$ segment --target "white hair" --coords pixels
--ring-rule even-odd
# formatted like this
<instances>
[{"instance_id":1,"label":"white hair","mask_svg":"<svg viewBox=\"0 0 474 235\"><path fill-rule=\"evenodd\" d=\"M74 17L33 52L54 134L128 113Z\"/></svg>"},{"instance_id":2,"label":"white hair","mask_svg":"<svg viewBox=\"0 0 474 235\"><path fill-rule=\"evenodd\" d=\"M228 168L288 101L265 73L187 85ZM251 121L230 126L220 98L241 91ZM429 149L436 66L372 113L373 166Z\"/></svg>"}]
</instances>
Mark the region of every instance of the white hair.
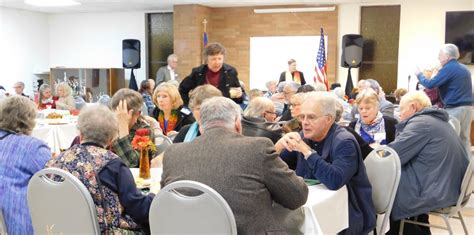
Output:
<instances>
[{"instance_id":1,"label":"white hair","mask_svg":"<svg viewBox=\"0 0 474 235\"><path fill-rule=\"evenodd\" d=\"M201 124L201 129L204 131L216 126L223 127L230 129L234 128L236 120L240 118L241 112L240 106L230 99L225 97L213 97L208 99L207 99L201 104L200 113Z\"/></svg>"},{"instance_id":2,"label":"white hair","mask_svg":"<svg viewBox=\"0 0 474 235\"><path fill-rule=\"evenodd\" d=\"M317 91L313 92L307 93L308 94L304 102L304 103L309 102L317 104L320 109L321 114L324 115L328 115L334 118L335 120L336 114L336 105L337 99L336 95L326 91Z\"/></svg>"},{"instance_id":3,"label":"white hair","mask_svg":"<svg viewBox=\"0 0 474 235\"><path fill-rule=\"evenodd\" d=\"M460 55L459 50L457 46L453 44L445 44L440 50L443 54L447 55L450 59L458 59Z\"/></svg>"}]
</instances>

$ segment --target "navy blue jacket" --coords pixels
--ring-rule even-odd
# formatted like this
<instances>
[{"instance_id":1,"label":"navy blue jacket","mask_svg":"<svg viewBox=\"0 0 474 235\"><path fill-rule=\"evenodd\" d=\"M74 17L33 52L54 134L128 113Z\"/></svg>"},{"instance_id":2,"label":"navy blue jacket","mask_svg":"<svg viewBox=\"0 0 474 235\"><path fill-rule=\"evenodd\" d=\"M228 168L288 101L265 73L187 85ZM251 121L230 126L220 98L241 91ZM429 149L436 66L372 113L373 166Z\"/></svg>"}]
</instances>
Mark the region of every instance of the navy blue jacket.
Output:
<instances>
[{"instance_id":1,"label":"navy blue jacket","mask_svg":"<svg viewBox=\"0 0 474 235\"><path fill-rule=\"evenodd\" d=\"M461 64L453 58L443 66L436 75L432 79L428 79L421 73L417 75L419 82L425 87L430 89L435 87L439 88L440 95L444 104L445 104L446 108L453 107L464 106L468 106L473 103L471 74L465 65Z\"/></svg>"},{"instance_id":2,"label":"navy blue jacket","mask_svg":"<svg viewBox=\"0 0 474 235\"><path fill-rule=\"evenodd\" d=\"M349 201L349 227L341 233L344 234L367 234L374 229L376 220L376 214L372 199L372 189L368 179L364 163L363 163L360 150L357 142L351 133L336 124L333 124L324 140L319 143L307 139L303 139L312 149L317 151L313 153L305 160L303 154L295 151L291 152L285 150L281 152L280 156L285 162L293 158L297 158L296 174L305 178L314 179L319 179L329 190L337 190L345 185L347 186Z\"/></svg>"}]
</instances>

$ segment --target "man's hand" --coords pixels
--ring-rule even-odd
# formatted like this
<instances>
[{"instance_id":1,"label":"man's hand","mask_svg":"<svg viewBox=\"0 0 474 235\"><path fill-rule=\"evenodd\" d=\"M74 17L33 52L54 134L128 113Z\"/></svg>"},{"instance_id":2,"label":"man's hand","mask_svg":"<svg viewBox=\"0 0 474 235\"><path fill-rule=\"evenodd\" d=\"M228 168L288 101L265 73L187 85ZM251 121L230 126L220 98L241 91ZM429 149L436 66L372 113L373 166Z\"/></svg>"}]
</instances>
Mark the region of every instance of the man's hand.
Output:
<instances>
[{"instance_id":1,"label":"man's hand","mask_svg":"<svg viewBox=\"0 0 474 235\"><path fill-rule=\"evenodd\" d=\"M127 111L127 103L125 100L121 100L116 108L115 113L118 120L119 126L119 138L123 138L129 134L129 124L133 114L133 110L131 110Z\"/></svg>"},{"instance_id":2,"label":"man's hand","mask_svg":"<svg viewBox=\"0 0 474 235\"><path fill-rule=\"evenodd\" d=\"M275 144L275 147L277 152L281 152L284 149L286 149L291 152L292 151L298 151L298 150L297 146L299 142L303 142L303 144L305 144L302 140L298 132L291 132L286 134Z\"/></svg>"}]
</instances>

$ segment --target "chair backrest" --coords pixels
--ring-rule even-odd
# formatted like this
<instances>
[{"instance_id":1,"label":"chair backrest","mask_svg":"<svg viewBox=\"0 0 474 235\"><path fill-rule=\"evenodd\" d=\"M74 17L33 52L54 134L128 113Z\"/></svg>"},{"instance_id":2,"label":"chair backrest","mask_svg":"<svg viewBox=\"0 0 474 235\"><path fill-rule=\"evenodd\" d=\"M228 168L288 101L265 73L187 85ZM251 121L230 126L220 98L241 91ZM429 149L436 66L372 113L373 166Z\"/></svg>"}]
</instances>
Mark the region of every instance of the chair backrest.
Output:
<instances>
[{"instance_id":1,"label":"chair backrest","mask_svg":"<svg viewBox=\"0 0 474 235\"><path fill-rule=\"evenodd\" d=\"M46 168L33 175L28 185L28 204L34 229L36 234L57 234L61 233L66 234L100 234L100 230L98 222L97 212L90 193L80 180L71 174L61 169L53 168ZM60 176L62 181L53 180L54 176Z\"/></svg>"},{"instance_id":2,"label":"chair backrest","mask_svg":"<svg viewBox=\"0 0 474 235\"><path fill-rule=\"evenodd\" d=\"M449 123L453 128L458 136L460 135L461 128L459 120L455 117L451 116L449 116L449 121L448 121Z\"/></svg>"},{"instance_id":3,"label":"chair backrest","mask_svg":"<svg viewBox=\"0 0 474 235\"><path fill-rule=\"evenodd\" d=\"M460 195L457 202L456 206L453 211L452 209L450 214L456 213L461 207L461 205L466 203L473 192L474 188L473 170L474 166L474 158L471 157L470 161L463 177L460 190Z\"/></svg>"},{"instance_id":4,"label":"chair backrest","mask_svg":"<svg viewBox=\"0 0 474 235\"><path fill-rule=\"evenodd\" d=\"M379 146L370 153L364 161L369 180L372 186L372 196L376 211L379 214L386 213L381 227L376 229L378 234L383 234L386 226L387 226L392 207L398 188L401 172L400 160L398 154L391 148L387 146Z\"/></svg>"},{"instance_id":5,"label":"chair backrest","mask_svg":"<svg viewBox=\"0 0 474 235\"><path fill-rule=\"evenodd\" d=\"M164 152L165 150L169 145L173 144L172 140L166 136L162 134L155 134L155 146L156 144L157 152L156 151L155 155L158 155Z\"/></svg>"},{"instance_id":6,"label":"chair backrest","mask_svg":"<svg viewBox=\"0 0 474 235\"><path fill-rule=\"evenodd\" d=\"M5 221L3 215L2 209L0 207L0 235L6 235L7 233Z\"/></svg>"},{"instance_id":7,"label":"chair backrest","mask_svg":"<svg viewBox=\"0 0 474 235\"><path fill-rule=\"evenodd\" d=\"M231 209L223 197L213 189L206 185L199 182L184 180L174 182L163 188L155 197L151 205L149 217L151 232L153 234L237 234L235 218ZM178 189L194 189L203 193L196 196L190 196L184 195L176 191Z\"/></svg>"}]
</instances>

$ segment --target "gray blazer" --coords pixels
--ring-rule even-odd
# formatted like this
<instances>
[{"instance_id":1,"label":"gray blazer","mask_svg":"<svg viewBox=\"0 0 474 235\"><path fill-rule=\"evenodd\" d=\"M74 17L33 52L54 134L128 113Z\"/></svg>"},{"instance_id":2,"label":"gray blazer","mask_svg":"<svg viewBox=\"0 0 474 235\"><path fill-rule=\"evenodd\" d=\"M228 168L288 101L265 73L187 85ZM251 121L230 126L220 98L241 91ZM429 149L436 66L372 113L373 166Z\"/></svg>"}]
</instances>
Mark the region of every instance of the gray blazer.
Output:
<instances>
[{"instance_id":1,"label":"gray blazer","mask_svg":"<svg viewBox=\"0 0 474 235\"><path fill-rule=\"evenodd\" d=\"M168 65L160 67L158 71L157 70L156 81L156 85L157 85L163 82L167 82L171 80L170 71L168 68ZM178 80L178 77L174 78L177 80ZM176 71L175 70L175 75L177 75Z\"/></svg>"},{"instance_id":2,"label":"gray blazer","mask_svg":"<svg viewBox=\"0 0 474 235\"><path fill-rule=\"evenodd\" d=\"M174 144L168 147L164 154L161 187L179 180L194 180L208 185L222 195L231 208L236 219L238 234L247 234L286 233L272 213L272 200L290 209L295 209L305 204L308 194L308 189L303 179L299 177L283 162L275 151L274 145L269 139L260 137L245 137L228 129L216 127L208 130L192 142Z\"/></svg>"}]
</instances>

